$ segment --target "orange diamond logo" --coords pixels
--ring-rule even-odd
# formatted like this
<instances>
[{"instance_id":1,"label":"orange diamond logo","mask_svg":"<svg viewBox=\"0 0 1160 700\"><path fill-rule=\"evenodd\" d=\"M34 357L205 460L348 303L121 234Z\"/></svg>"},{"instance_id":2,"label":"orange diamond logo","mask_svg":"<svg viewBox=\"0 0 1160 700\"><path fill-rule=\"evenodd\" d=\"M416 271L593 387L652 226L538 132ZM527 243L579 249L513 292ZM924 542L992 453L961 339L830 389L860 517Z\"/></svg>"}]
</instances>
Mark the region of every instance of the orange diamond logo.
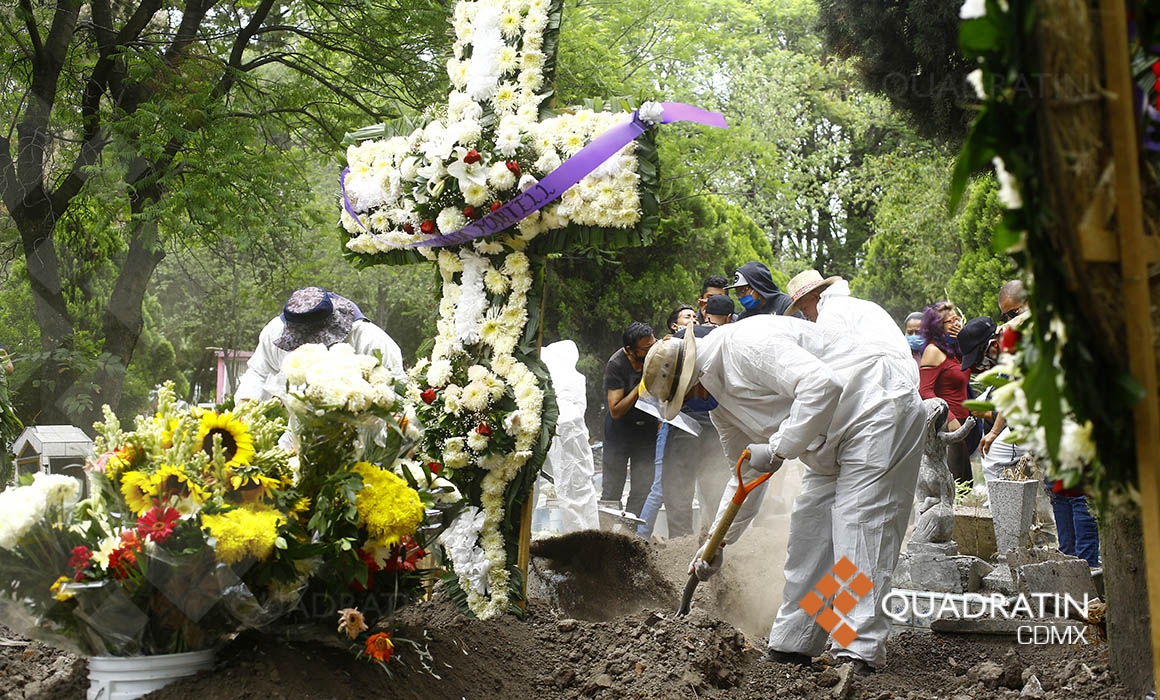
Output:
<instances>
[{"instance_id":1,"label":"orange diamond logo","mask_svg":"<svg viewBox=\"0 0 1160 700\"><path fill-rule=\"evenodd\" d=\"M799 601L800 607L842 647L848 647L857 637L857 631L843 621L839 614L848 616L854 609L860 600L866 597L874 587L873 581L859 570L847 557L843 556L832 568L830 573L824 574L811 591ZM826 600L832 600L832 607L826 605Z\"/></svg>"},{"instance_id":2,"label":"orange diamond logo","mask_svg":"<svg viewBox=\"0 0 1160 700\"><path fill-rule=\"evenodd\" d=\"M831 598L841 587L839 583L831 576L827 574L822 577L815 585L815 589L821 593L824 598Z\"/></svg>"},{"instance_id":3,"label":"orange diamond logo","mask_svg":"<svg viewBox=\"0 0 1160 700\"><path fill-rule=\"evenodd\" d=\"M818 596L816 592L811 591L802 598L799 604L811 617L817 614L825 602Z\"/></svg>"},{"instance_id":4,"label":"orange diamond logo","mask_svg":"<svg viewBox=\"0 0 1160 700\"><path fill-rule=\"evenodd\" d=\"M857 603L857 599L856 599L846 591L841 591L833 602L833 607L844 615L848 615Z\"/></svg>"},{"instance_id":5,"label":"orange diamond logo","mask_svg":"<svg viewBox=\"0 0 1160 700\"><path fill-rule=\"evenodd\" d=\"M831 636L834 641L844 648L848 648L851 643L857 638L856 632L850 627L844 624L840 624L839 626L831 631Z\"/></svg>"},{"instance_id":6,"label":"orange diamond logo","mask_svg":"<svg viewBox=\"0 0 1160 700\"><path fill-rule=\"evenodd\" d=\"M868 577L861 573L859 573L849 585L851 591L860 598L866 597L870 592L873 587L873 583Z\"/></svg>"},{"instance_id":7,"label":"orange diamond logo","mask_svg":"<svg viewBox=\"0 0 1160 700\"><path fill-rule=\"evenodd\" d=\"M828 632L832 630L836 626L841 623L841 620L837 614L831 608L827 607L817 616L816 621L822 628Z\"/></svg>"},{"instance_id":8,"label":"orange diamond logo","mask_svg":"<svg viewBox=\"0 0 1160 700\"><path fill-rule=\"evenodd\" d=\"M832 568L833 573L842 581L847 581L858 572L857 568L847 557L843 556Z\"/></svg>"}]
</instances>

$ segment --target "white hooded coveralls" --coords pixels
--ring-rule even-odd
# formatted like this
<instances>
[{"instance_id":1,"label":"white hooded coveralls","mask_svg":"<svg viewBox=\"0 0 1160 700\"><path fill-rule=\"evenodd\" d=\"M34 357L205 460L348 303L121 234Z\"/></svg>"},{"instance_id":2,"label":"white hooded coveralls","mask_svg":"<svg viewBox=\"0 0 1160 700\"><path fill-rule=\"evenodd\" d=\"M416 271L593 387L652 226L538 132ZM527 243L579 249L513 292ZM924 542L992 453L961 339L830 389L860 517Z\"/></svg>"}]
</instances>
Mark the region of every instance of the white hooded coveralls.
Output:
<instances>
[{"instance_id":1,"label":"white hooded coveralls","mask_svg":"<svg viewBox=\"0 0 1160 700\"><path fill-rule=\"evenodd\" d=\"M570 340L563 340L541 348L541 358L549 370L559 412L554 436L550 445L544 470L552 474L564 533L588 529L599 529L598 497L594 483L594 460L589 441L589 433L584 419L586 407L586 388L584 375L575 369L579 356L576 344Z\"/></svg>"},{"instance_id":2,"label":"white hooded coveralls","mask_svg":"<svg viewBox=\"0 0 1160 700\"><path fill-rule=\"evenodd\" d=\"M770 635L771 649L815 655L822 653L828 634L798 603L843 555L872 580L874 587L847 616L858 636L845 651L879 667L884 662L889 620L878 611L887 593L911 508L921 457L921 440L924 418L917 389L917 370L903 335L879 306L841 294L822 295L817 325L787 317L760 317L723 327L698 342L697 363L703 385L721 405L712 415L732 464L749 442L767 442L775 453L787 459L800 457L807 467L791 518L782 604ZM746 499L725 541L735 541L759 510L765 486ZM721 503L723 509L738 487L733 476ZM746 482L758 473L742 470Z\"/></svg>"}]
</instances>

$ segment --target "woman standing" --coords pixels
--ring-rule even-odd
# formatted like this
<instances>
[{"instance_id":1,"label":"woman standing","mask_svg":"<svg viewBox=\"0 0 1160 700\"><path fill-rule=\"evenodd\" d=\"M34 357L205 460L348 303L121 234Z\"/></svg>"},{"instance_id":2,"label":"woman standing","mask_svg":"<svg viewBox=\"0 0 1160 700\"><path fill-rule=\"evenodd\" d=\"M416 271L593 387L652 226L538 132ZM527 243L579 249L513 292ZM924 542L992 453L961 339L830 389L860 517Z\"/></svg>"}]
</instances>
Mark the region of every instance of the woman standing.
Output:
<instances>
[{"instance_id":1,"label":"woman standing","mask_svg":"<svg viewBox=\"0 0 1160 700\"><path fill-rule=\"evenodd\" d=\"M920 362L920 394L923 399L939 397L947 403L949 410L948 430L955 431L970 414L963 404L968 398L970 371L961 368L962 356L957 341L957 335L962 326L962 319L951 302L941 301L925 308L921 325L921 334L926 342ZM948 463L952 476L958 481L973 481L968 448L965 441L948 443Z\"/></svg>"}]
</instances>

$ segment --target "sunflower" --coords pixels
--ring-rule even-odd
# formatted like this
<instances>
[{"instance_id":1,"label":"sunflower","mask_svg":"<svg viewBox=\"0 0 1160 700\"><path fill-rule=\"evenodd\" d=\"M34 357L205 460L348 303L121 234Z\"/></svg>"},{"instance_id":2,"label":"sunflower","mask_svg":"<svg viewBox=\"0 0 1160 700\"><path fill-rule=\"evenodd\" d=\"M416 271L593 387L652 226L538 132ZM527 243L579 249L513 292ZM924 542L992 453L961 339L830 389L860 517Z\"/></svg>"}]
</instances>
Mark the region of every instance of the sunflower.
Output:
<instances>
[{"instance_id":1,"label":"sunflower","mask_svg":"<svg viewBox=\"0 0 1160 700\"><path fill-rule=\"evenodd\" d=\"M191 479L182 467L167 464L163 464L151 477L154 492L163 503L173 496L183 499L189 498L199 505L205 502L207 495L203 488Z\"/></svg>"},{"instance_id":2,"label":"sunflower","mask_svg":"<svg viewBox=\"0 0 1160 700\"><path fill-rule=\"evenodd\" d=\"M122 476L121 491L127 505L135 515L140 516L153 507L156 494L155 486L149 475L138 471L129 471Z\"/></svg>"},{"instance_id":3,"label":"sunflower","mask_svg":"<svg viewBox=\"0 0 1160 700\"><path fill-rule=\"evenodd\" d=\"M221 446L226 468L249 464L255 454L252 437L245 422L234 418L230 412L219 414L207 411L201 418L198 433L195 440L202 450L213 460L214 435L221 435Z\"/></svg>"},{"instance_id":4,"label":"sunflower","mask_svg":"<svg viewBox=\"0 0 1160 700\"><path fill-rule=\"evenodd\" d=\"M275 492L281 489L283 485L283 480L250 470L240 473L232 473L229 478L230 486L234 491L245 491L259 494L263 498L273 498Z\"/></svg>"}]
</instances>

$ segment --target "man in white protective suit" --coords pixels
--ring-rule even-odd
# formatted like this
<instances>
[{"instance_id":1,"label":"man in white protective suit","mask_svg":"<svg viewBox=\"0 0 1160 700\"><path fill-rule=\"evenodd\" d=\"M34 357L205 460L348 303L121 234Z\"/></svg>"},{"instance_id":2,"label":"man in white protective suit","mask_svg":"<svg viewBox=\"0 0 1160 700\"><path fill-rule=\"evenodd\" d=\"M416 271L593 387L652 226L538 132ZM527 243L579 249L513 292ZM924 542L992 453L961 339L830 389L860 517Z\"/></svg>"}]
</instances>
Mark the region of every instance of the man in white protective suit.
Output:
<instances>
[{"instance_id":1,"label":"man in white protective suit","mask_svg":"<svg viewBox=\"0 0 1160 700\"><path fill-rule=\"evenodd\" d=\"M782 604L771 631L767 661L807 665L824 650L828 634L799 603L844 556L872 581L873 587L846 615L857 636L844 647L836 643L833 652L839 661L851 661L855 672L864 675L883 665L890 621L881 612L881 601L887 594L911 508L920 460L924 418L917 390L917 370L904 338L892 320L885 328L876 305L848 297L823 311L817 324L782 316L762 317L724 327L686 347L667 342L650 353L642 381L649 394L674 401L697 383L720 403L712 416L731 464L748 448L752 456L741 474L747 482L762 472L776 471L786 459L800 458L806 467L791 517ZM764 484L744 502L724 541L735 542L756 515L764 495ZM704 580L720 569L724 548L707 564L695 558L692 569ZM734 475L720 504L719 518L738 486ZM693 363L687 379L674 365Z\"/></svg>"},{"instance_id":2,"label":"man in white protective suit","mask_svg":"<svg viewBox=\"0 0 1160 700\"><path fill-rule=\"evenodd\" d=\"M598 497L594 483L594 459L589 443L589 433L585 422L586 398L585 376L575 369L579 356L576 344L570 340L563 340L541 348L541 358L549 370L559 412L555 434L550 445L545 470L552 474L564 533L587 529L599 529Z\"/></svg>"}]
</instances>

